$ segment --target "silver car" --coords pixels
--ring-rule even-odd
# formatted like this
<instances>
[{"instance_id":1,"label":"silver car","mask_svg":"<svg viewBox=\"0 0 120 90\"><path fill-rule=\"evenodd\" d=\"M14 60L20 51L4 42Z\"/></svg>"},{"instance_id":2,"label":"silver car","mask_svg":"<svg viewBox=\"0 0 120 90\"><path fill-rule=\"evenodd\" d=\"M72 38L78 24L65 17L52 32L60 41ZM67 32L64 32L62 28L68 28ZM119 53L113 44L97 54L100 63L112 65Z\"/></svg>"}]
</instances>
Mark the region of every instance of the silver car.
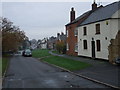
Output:
<instances>
[{"instance_id":1,"label":"silver car","mask_svg":"<svg viewBox=\"0 0 120 90\"><path fill-rule=\"evenodd\" d=\"M32 56L32 53L30 49L27 49L23 51L23 56Z\"/></svg>"}]
</instances>

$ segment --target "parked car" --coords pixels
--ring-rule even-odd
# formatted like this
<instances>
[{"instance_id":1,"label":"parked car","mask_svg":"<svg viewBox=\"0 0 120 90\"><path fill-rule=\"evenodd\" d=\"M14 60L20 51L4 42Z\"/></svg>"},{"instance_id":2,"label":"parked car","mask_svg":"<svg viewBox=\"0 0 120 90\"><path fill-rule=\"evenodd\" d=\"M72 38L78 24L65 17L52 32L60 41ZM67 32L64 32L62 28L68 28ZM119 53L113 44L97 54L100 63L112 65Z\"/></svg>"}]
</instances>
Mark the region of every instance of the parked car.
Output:
<instances>
[{"instance_id":1,"label":"parked car","mask_svg":"<svg viewBox=\"0 0 120 90\"><path fill-rule=\"evenodd\" d=\"M22 55L22 51L18 50L18 51L13 54L15 55Z\"/></svg>"},{"instance_id":2,"label":"parked car","mask_svg":"<svg viewBox=\"0 0 120 90\"><path fill-rule=\"evenodd\" d=\"M25 56L32 56L32 53L30 49L27 49L23 51L22 55Z\"/></svg>"},{"instance_id":3,"label":"parked car","mask_svg":"<svg viewBox=\"0 0 120 90\"><path fill-rule=\"evenodd\" d=\"M115 63L118 65L120 65L120 57L118 57L117 59L116 57Z\"/></svg>"}]
</instances>

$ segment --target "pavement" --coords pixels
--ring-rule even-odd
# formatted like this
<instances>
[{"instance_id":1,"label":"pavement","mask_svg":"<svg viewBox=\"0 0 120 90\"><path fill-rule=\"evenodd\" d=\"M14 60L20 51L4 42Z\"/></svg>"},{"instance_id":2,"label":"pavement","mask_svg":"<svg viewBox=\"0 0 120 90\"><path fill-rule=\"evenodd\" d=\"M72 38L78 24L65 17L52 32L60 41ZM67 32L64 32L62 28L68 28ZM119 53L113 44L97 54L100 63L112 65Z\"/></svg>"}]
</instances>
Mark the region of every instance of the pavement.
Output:
<instances>
[{"instance_id":1,"label":"pavement","mask_svg":"<svg viewBox=\"0 0 120 90\"><path fill-rule=\"evenodd\" d=\"M112 89L108 87L107 86L96 83L86 79L80 77L65 71L59 68L57 68L49 64L47 64L43 62L40 60L30 57L25 57L16 55L11 58L9 66L6 74L3 81L3 89L6 88L101 88Z\"/></svg>"},{"instance_id":2,"label":"pavement","mask_svg":"<svg viewBox=\"0 0 120 90\"><path fill-rule=\"evenodd\" d=\"M120 89L120 66L110 64L108 61L103 60L93 59L82 57L69 56L64 54L61 54L63 55L53 53L50 51L49 53L56 56L59 56L72 59L75 60L76 60L88 63L92 65L91 67L76 71L73 71L76 73L87 77L92 79L97 80L104 83L108 84L112 86L119 87Z\"/></svg>"}]
</instances>

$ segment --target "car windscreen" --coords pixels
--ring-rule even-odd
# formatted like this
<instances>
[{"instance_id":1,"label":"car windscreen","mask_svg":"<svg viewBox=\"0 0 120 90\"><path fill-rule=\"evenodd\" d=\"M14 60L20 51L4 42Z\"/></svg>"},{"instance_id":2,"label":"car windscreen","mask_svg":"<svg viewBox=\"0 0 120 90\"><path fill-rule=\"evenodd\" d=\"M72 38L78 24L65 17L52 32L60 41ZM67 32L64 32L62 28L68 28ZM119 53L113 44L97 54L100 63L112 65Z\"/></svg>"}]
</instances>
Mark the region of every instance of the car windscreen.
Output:
<instances>
[{"instance_id":1,"label":"car windscreen","mask_svg":"<svg viewBox=\"0 0 120 90\"><path fill-rule=\"evenodd\" d=\"M27 50L24 51L26 52L31 52L29 49Z\"/></svg>"}]
</instances>

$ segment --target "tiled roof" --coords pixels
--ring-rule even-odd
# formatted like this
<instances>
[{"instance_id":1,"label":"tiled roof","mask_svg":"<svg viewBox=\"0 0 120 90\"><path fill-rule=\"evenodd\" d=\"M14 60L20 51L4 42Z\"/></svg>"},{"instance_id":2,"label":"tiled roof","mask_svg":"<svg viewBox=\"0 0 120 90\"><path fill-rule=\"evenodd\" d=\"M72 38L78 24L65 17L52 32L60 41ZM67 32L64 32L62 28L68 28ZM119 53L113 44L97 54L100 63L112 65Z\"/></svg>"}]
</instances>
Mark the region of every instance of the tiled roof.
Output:
<instances>
[{"instance_id":1,"label":"tiled roof","mask_svg":"<svg viewBox=\"0 0 120 90\"><path fill-rule=\"evenodd\" d=\"M91 11L92 10L88 11L81 15L71 22L66 25L68 25L78 22L78 21L87 15L91 12Z\"/></svg>"},{"instance_id":2,"label":"tiled roof","mask_svg":"<svg viewBox=\"0 0 120 90\"><path fill-rule=\"evenodd\" d=\"M111 18L114 13L120 9L120 1L116 2L115 2L106 6L102 7L98 9L92 13L91 13L89 17L79 25L78 26L86 25L87 24L99 21Z\"/></svg>"}]
</instances>

